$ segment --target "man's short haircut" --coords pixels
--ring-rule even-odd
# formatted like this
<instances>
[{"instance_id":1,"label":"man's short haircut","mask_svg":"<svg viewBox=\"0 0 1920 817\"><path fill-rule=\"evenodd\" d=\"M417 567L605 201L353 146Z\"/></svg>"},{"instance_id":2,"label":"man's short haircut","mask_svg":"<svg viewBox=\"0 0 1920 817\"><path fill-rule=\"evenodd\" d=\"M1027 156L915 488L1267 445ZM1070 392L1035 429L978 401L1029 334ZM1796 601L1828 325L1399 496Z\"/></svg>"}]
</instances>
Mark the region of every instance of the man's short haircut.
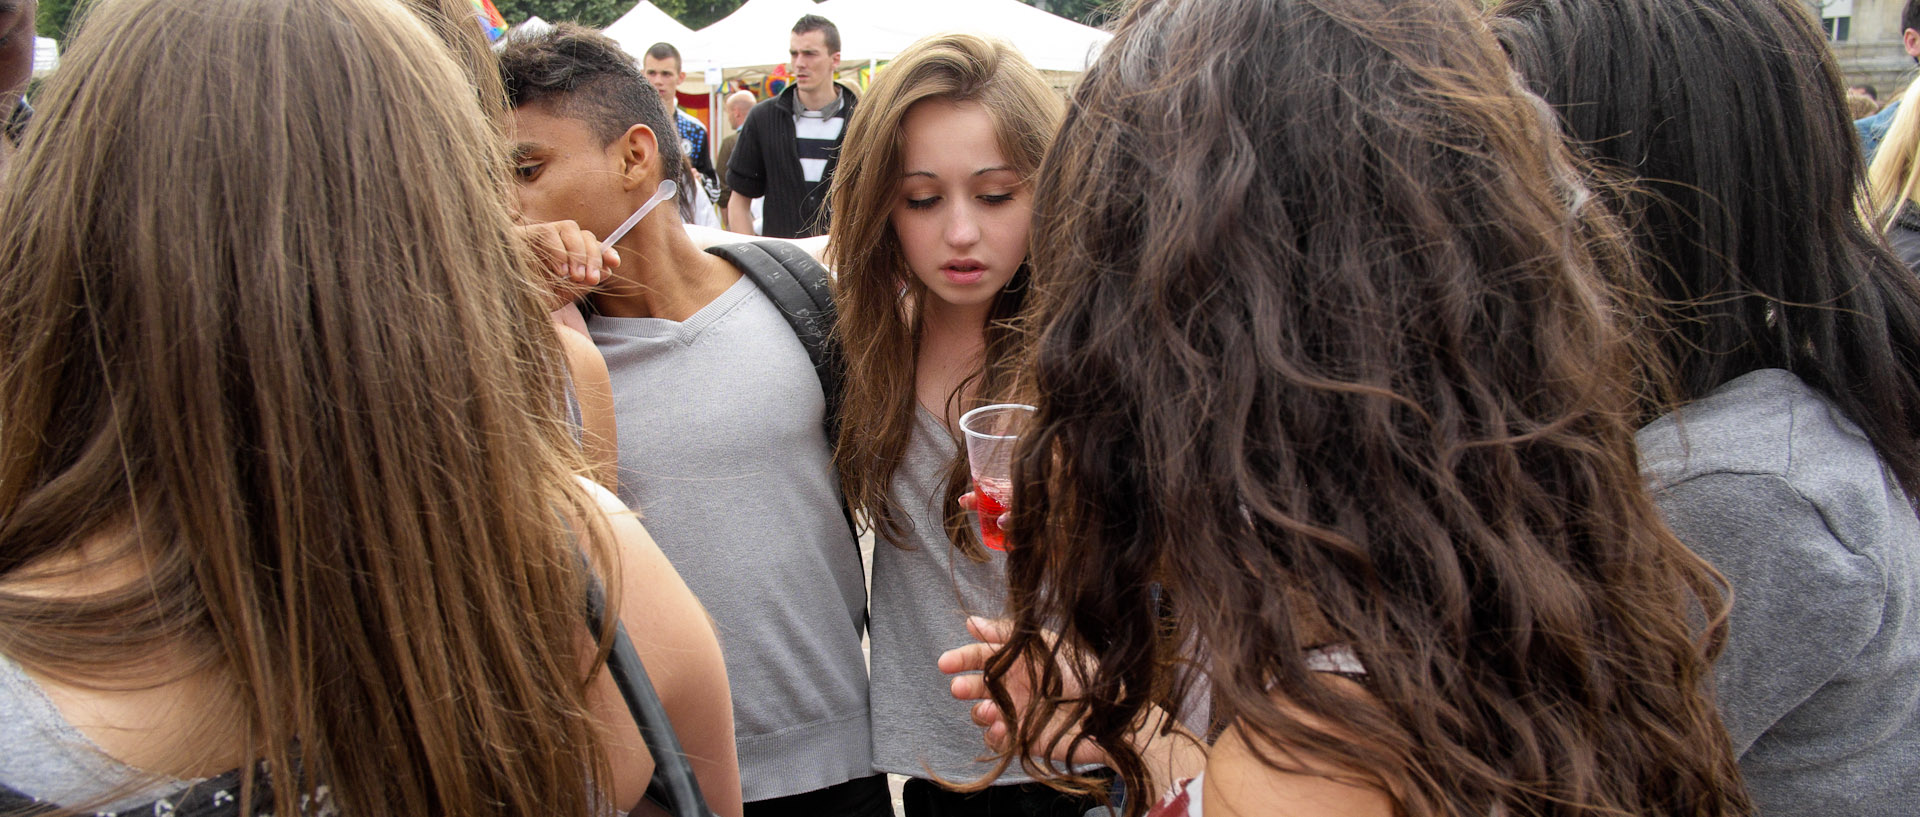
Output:
<instances>
[{"instance_id":1,"label":"man's short haircut","mask_svg":"<svg viewBox=\"0 0 1920 817\"><path fill-rule=\"evenodd\" d=\"M1920 30L1920 0L1907 0L1902 11L1901 20L1902 36L1906 30Z\"/></svg>"},{"instance_id":2,"label":"man's short haircut","mask_svg":"<svg viewBox=\"0 0 1920 817\"><path fill-rule=\"evenodd\" d=\"M652 59L662 61L669 59L673 60L676 73L684 68L681 55L675 46L666 42L657 42L647 49L645 56Z\"/></svg>"},{"instance_id":3,"label":"man's short haircut","mask_svg":"<svg viewBox=\"0 0 1920 817\"><path fill-rule=\"evenodd\" d=\"M679 132L670 113L629 56L614 41L595 31L568 22L541 31L513 30L496 45L502 78L514 109L538 103L553 106L554 113L585 122L604 143L611 143L637 124L644 124L654 132L660 155L663 178L678 178L683 163Z\"/></svg>"},{"instance_id":4,"label":"man's short haircut","mask_svg":"<svg viewBox=\"0 0 1920 817\"><path fill-rule=\"evenodd\" d=\"M841 40L836 26L829 19L809 13L798 20L792 30L792 34L799 35L814 31L821 31L829 53L839 53L841 49ZM1919 4L1920 0L1912 0Z\"/></svg>"}]
</instances>

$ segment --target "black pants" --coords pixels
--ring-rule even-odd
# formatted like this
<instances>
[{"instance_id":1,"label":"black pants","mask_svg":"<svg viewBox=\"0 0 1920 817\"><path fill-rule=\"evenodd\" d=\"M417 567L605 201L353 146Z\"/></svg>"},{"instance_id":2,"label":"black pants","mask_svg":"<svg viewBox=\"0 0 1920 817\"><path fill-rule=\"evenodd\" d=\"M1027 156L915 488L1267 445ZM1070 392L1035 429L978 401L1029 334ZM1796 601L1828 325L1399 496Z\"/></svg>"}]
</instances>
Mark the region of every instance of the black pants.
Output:
<instances>
[{"instance_id":1,"label":"black pants","mask_svg":"<svg viewBox=\"0 0 1920 817\"><path fill-rule=\"evenodd\" d=\"M1102 804L1094 798L1063 794L1038 783L994 786L978 792L962 793L946 790L927 780L912 778L906 782L903 797L906 817L1079 817Z\"/></svg>"},{"instance_id":2,"label":"black pants","mask_svg":"<svg viewBox=\"0 0 1920 817\"><path fill-rule=\"evenodd\" d=\"M745 803L743 810L744 817L893 817L891 798L885 774L859 778L822 789L800 794Z\"/></svg>"}]
</instances>

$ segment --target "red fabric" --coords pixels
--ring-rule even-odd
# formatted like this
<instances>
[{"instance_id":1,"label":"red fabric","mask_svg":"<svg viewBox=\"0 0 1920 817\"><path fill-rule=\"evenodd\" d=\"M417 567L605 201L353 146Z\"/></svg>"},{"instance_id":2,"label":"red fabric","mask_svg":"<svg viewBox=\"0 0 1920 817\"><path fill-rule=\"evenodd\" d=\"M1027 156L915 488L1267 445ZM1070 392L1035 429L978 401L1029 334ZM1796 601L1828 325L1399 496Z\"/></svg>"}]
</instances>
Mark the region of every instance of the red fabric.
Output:
<instances>
[{"instance_id":1,"label":"red fabric","mask_svg":"<svg viewBox=\"0 0 1920 817\"><path fill-rule=\"evenodd\" d=\"M1190 779L1180 781L1169 795L1148 812L1147 817L1202 817L1198 811L1190 811L1192 800L1191 788L1196 780Z\"/></svg>"}]
</instances>

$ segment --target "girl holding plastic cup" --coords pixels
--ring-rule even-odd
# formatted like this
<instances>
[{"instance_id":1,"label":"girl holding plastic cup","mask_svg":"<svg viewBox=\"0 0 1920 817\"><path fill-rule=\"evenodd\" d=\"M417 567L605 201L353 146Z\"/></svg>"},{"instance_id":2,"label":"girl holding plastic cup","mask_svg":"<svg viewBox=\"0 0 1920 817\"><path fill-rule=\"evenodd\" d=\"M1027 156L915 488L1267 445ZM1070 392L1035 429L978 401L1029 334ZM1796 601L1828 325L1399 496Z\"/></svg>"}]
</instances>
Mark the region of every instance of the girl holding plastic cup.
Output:
<instances>
[{"instance_id":1,"label":"girl holding plastic cup","mask_svg":"<svg viewBox=\"0 0 1920 817\"><path fill-rule=\"evenodd\" d=\"M1062 104L1031 65L1009 46L972 36L952 35L921 40L886 68L849 126L831 196L834 225L827 255L837 270L837 337L848 363L836 456L848 502L876 533L872 599L872 712L876 769L911 776L904 797L908 815L964 813L1037 800L1027 814L1081 814L1089 805L1009 774L985 791L966 795L944 790L934 780L972 781L990 773L965 705L955 701L935 661L942 651L968 643L967 615L1000 613L1005 593L1004 554L983 546L973 522L956 503L973 482L961 441L961 415L1006 397L1021 350L1015 326L1030 287L1026 263L1032 181L1060 120Z\"/></svg>"}]
</instances>

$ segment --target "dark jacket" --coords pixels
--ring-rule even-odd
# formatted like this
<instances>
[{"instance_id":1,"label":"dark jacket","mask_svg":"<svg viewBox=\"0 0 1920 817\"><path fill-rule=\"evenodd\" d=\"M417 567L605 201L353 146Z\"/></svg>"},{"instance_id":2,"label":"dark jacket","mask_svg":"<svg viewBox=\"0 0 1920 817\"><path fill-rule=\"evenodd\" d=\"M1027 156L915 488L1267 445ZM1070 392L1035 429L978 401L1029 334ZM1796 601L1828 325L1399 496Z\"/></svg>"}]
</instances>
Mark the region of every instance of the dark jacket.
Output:
<instances>
[{"instance_id":1,"label":"dark jacket","mask_svg":"<svg viewBox=\"0 0 1920 817\"><path fill-rule=\"evenodd\" d=\"M755 105L739 132L727 169L727 185L741 196L764 199L762 236L790 238L811 236L826 233L829 220L826 199L837 164L840 143L846 128L834 140L820 182L807 183L801 167L793 118L800 108L796 86L789 86L778 96ZM843 84L835 83L841 98L841 116L850 123L857 102L855 93Z\"/></svg>"},{"instance_id":2,"label":"dark jacket","mask_svg":"<svg viewBox=\"0 0 1920 817\"><path fill-rule=\"evenodd\" d=\"M1908 268L1920 274L1920 213L1916 207L1907 203L1902 209L1886 236L1887 242L1894 252Z\"/></svg>"}]
</instances>

